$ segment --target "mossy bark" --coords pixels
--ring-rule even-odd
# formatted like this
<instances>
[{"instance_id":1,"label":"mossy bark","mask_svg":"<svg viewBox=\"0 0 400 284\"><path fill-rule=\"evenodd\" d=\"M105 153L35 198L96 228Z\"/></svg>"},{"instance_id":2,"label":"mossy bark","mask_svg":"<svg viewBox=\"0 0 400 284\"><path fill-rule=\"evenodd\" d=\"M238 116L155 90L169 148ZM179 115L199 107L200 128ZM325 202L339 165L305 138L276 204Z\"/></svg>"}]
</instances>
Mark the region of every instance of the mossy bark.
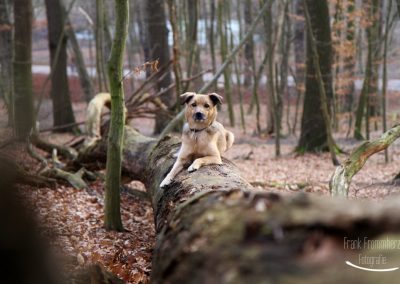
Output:
<instances>
[{"instance_id":1,"label":"mossy bark","mask_svg":"<svg viewBox=\"0 0 400 284\"><path fill-rule=\"evenodd\" d=\"M359 171L360 171L370 156L380 151L387 149L394 141L400 137L400 125L397 125L382 135L379 139L372 141L367 141L363 143L351 153L350 157L341 165L337 167L330 181L330 190L332 195L337 196L343 196L347 197L352 177Z\"/></svg>"},{"instance_id":2,"label":"mossy bark","mask_svg":"<svg viewBox=\"0 0 400 284\"><path fill-rule=\"evenodd\" d=\"M128 0L115 0L116 22L115 34L111 50L111 54L108 64L108 76L110 81L111 101L111 121L108 139L106 174L105 207L105 229L122 231L123 229L120 212L120 192L121 168L125 117L124 104L123 77L123 60L129 20L129 9Z\"/></svg>"}]
</instances>

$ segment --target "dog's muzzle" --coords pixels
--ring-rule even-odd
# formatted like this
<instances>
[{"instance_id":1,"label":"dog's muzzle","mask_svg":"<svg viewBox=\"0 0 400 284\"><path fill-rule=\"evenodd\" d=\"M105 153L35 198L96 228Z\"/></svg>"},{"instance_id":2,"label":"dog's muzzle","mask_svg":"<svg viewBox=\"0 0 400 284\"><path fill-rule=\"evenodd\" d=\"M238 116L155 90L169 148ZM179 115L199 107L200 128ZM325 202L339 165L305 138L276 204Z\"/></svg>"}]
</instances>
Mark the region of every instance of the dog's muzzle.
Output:
<instances>
[{"instance_id":1,"label":"dog's muzzle","mask_svg":"<svg viewBox=\"0 0 400 284\"><path fill-rule=\"evenodd\" d=\"M205 115L204 114L200 112L196 112L193 116L193 117L195 120L199 120L200 121L205 119Z\"/></svg>"}]
</instances>

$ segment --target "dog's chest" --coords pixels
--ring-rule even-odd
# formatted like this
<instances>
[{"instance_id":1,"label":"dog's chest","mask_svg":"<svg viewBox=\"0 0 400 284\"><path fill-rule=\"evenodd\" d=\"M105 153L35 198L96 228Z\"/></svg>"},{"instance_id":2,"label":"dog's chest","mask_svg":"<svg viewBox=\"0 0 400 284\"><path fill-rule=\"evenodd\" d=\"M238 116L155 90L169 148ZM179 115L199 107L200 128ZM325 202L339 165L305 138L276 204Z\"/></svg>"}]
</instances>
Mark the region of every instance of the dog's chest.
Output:
<instances>
[{"instance_id":1,"label":"dog's chest","mask_svg":"<svg viewBox=\"0 0 400 284\"><path fill-rule=\"evenodd\" d=\"M184 140L186 141L184 141L186 145L190 149L192 153L200 153L206 151L213 142L214 138L215 135L211 135L203 131L199 132L190 131L186 136Z\"/></svg>"}]
</instances>

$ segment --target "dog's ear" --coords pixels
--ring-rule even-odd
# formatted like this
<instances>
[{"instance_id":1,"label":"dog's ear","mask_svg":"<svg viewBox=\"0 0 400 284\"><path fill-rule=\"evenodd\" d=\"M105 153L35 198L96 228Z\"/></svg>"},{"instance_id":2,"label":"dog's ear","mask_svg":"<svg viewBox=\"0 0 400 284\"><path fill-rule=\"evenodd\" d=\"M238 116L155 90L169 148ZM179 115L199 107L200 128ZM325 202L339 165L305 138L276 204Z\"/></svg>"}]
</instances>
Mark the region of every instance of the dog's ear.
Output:
<instances>
[{"instance_id":1,"label":"dog's ear","mask_svg":"<svg viewBox=\"0 0 400 284\"><path fill-rule=\"evenodd\" d=\"M218 104L222 104L223 97L219 95L216 93L212 93L208 94L210 98L214 105L214 106Z\"/></svg>"},{"instance_id":2,"label":"dog's ear","mask_svg":"<svg viewBox=\"0 0 400 284\"><path fill-rule=\"evenodd\" d=\"M185 93L180 95L180 101L181 105L182 105L189 102L196 94L197 93L191 92L187 92Z\"/></svg>"}]
</instances>

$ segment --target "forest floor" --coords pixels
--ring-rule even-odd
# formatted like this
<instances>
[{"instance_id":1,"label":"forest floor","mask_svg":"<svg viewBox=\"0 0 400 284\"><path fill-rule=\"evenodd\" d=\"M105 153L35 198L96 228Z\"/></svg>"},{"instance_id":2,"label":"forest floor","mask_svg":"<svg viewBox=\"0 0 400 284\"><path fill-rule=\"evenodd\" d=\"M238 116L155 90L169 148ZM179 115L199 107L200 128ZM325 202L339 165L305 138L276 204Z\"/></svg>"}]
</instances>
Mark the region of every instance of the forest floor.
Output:
<instances>
[{"instance_id":1,"label":"forest floor","mask_svg":"<svg viewBox=\"0 0 400 284\"><path fill-rule=\"evenodd\" d=\"M121 197L122 218L126 232L119 233L106 231L103 227L103 211L104 181L100 179L90 184L87 190L77 190L66 184L60 184L55 188L35 188L28 186L21 186L21 191L33 206L40 226L52 245L53 250L61 252L64 257L64 266L67 271L74 271L92 263L99 263L129 283L148 283L151 269L151 256L155 238L151 205L148 201L131 195L127 192L122 192ZM281 157L275 158L274 137L262 137L254 135L255 124L254 115L246 115L247 134L238 126L231 129L225 107L219 113L219 120L229 129L235 133L236 139L234 146L224 155L237 165L245 179L258 189L288 194L299 192L308 192L323 195L329 195L328 182L335 168L332 164L328 153L298 155L294 150L298 139L292 135L281 137ZM366 198L378 200L400 193L400 186L393 184L392 179L400 171L400 143L396 141L389 151L390 162L385 164L383 153L376 154L368 161L362 171L354 177L350 192L350 198ZM17 159L23 167L33 173L40 167L25 151L22 145L12 145L18 149ZM346 131L342 130L335 134L335 138L342 149L349 152L361 142L346 138ZM135 119L130 124L149 136L154 122L148 119ZM70 134L43 133L43 138L62 144L75 138ZM51 126L51 116L45 100L40 120L44 128ZM84 121L86 104L77 102L74 106L77 121ZM144 191L144 187L140 182L132 181L128 186ZM374 131L370 135L377 138L382 132ZM338 157L342 162L347 156L342 154ZM40 154L46 156L48 154L37 149ZM235 113L239 113L238 106ZM4 133L0 137L7 137Z\"/></svg>"}]
</instances>

